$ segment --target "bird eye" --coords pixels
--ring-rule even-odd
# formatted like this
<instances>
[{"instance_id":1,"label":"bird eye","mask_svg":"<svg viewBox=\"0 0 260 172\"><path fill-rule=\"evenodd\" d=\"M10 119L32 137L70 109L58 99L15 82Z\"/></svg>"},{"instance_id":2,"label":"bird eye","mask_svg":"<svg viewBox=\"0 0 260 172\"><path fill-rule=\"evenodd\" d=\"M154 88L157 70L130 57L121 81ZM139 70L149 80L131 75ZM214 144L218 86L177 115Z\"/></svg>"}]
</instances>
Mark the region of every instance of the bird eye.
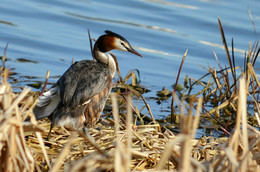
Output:
<instances>
[{"instance_id":1,"label":"bird eye","mask_svg":"<svg viewBox=\"0 0 260 172\"><path fill-rule=\"evenodd\" d=\"M120 43L122 44L120 45L125 46L123 42Z\"/></svg>"}]
</instances>

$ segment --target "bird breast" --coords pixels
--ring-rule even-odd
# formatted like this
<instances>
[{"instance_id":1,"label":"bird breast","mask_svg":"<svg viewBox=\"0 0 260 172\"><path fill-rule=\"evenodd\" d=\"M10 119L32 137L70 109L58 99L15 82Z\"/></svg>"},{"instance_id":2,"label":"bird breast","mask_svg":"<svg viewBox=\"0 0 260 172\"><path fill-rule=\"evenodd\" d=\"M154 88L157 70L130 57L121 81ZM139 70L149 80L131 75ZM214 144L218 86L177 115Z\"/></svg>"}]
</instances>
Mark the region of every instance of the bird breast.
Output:
<instances>
[{"instance_id":1,"label":"bird breast","mask_svg":"<svg viewBox=\"0 0 260 172\"><path fill-rule=\"evenodd\" d=\"M116 65L115 61L111 55L107 53L104 53L100 51L96 51L95 53L94 51L94 55L97 61L101 63L106 64L109 68L110 72L110 76L113 78L115 74L116 69Z\"/></svg>"}]
</instances>

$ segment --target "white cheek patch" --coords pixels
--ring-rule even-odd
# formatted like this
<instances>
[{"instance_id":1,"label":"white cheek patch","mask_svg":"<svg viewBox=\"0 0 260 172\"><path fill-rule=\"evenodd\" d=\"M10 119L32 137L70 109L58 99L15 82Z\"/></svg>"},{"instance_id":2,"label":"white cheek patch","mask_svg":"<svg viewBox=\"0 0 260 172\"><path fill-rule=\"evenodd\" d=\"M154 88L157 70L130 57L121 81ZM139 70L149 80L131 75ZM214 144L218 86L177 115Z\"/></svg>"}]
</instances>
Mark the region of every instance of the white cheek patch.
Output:
<instances>
[{"instance_id":1,"label":"white cheek patch","mask_svg":"<svg viewBox=\"0 0 260 172\"><path fill-rule=\"evenodd\" d=\"M127 50L122 44L122 43L125 44L122 40L118 39L116 39L116 43L115 43L117 51L118 50L123 51L127 51ZM127 46L126 44L125 46Z\"/></svg>"}]
</instances>

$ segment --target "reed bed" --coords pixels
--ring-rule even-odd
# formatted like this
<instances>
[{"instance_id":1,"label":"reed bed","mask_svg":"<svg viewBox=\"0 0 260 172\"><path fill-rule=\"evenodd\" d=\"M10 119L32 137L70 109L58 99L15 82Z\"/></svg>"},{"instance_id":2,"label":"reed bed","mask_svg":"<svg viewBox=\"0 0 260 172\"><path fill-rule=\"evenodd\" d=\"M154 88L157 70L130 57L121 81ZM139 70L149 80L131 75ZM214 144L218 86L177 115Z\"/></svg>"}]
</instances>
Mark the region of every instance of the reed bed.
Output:
<instances>
[{"instance_id":1,"label":"reed bed","mask_svg":"<svg viewBox=\"0 0 260 172\"><path fill-rule=\"evenodd\" d=\"M247 56L244 70L237 76L234 61L230 59L230 67L218 71L209 67L210 78L202 91L189 97L187 103L183 97L187 90L178 96L174 93L174 99L179 109L180 127L180 133L176 134L155 120L144 98L135 88L135 78L131 86L123 82L117 85L114 93L112 93L108 102L112 109L112 113L104 114L102 119L93 127L88 130L97 144L92 144L81 131L69 131L64 128L53 128L49 142L45 139L48 134L50 124L48 120L35 121L32 111L38 95L25 86L20 93L14 93L8 81L9 70L4 67L5 53L2 59L3 63L1 70L0 101L0 171L129 171L260 171L260 146L259 91L260 85L254 69L254 64L260 50L255 43ZM200 125L202 118L216 121L228 135L224 137L208 137L204 136L198 139L194 138ZM137 96L142 100L150 115L148 121L141 113L133 99L133 95ZM254 108L256 123L251 123L248 111L248 99L252 100ZM228 110L229 117L233 116L234 125L228 129L224 124L231 122L222 120L226 115ZM206 104L214 100L218 103L209 110L205 108ZM132 70L127 77L137 77ZM28 116L32 117L30 123L24 121ZM204 83L200 79L195 81Z\"/></svg>"},{"instance_id":2,"label":"reed bed","mask_svg":"<svg viewBox=\"0 0 260 172\"><path fill-rule=\"evenodd\" d=\"M155 171L161 170L198 171L260 171L260 158L259 154L260 146L260 132L247 122L247 101L246 78L242 77L239 81L238 108L235 127L229 138L225 137L220 138L208 137L203 137L199 139L194 139L199 122L202 104L202 98L199 98L197 103L196 114L192 113L193 106L190 105L187 114L181 113L181 133L175 134L167 129L162 129L158 123L154 123L143 125L136 125L133 119L131 96L127 96L127 109L126 114L119 113L118 104L118 94L114 93L111 96L113 111L113 118L106 118L94 127L90 129L90 133L94 138L98 147L92 146L81 132L69 131L62 128L55 128L52 133L50 141L45 140L48 133L49 122L46 120L39 121L38 125L32 118L32 124L27 124L22 120L28 116L32 116L32 109L35 99L29 88L24 88L22 92L18 93L13 93L11 87L6 78L8 71L4 69L3 78L0 88L1 109L0 113L0 171L113 171L140 171L144 170Z\"/></svg>"},{"instance_id":3,"label":"reed bed","mask_svg":"<svg viewBox=\"0 0 260 172\"><path fill-rule=\"evenodd\" d=\"M13 93L10 85L6 80L2 82L0 89L1 106L0 123L0 153L1 171L113 171L140 171L144 170L155 171L161 170L200 171L260 171L260 158L259 154L260 146L260 132L255 128L248 124L246 113L247 109L246 96L247 92L246 87L246 80L244 76L240 81L238 100L239 104L238 109L235 128L229 138L225 137L220 138L208 137L203 137L199 139L194 139L199 122L202 103L202 98L198 98L198 107L195 115L190 111L186 114L181 114L181 133L175 135L169 130L165 128L163 133L161 127L158 123L154 123L143 125L136 125L133 121L131 96L128 96L127 114L119 114L118 105L118 96L115 92L110 96L113 103L113 118L109 119L105 119L89 130L99 147L92 146L84 136L80 132L70 131L60 128L55 128L51 135L50 141L45 141L48 133L49 122L45 120L40 121L39 124L27 124L23 121L24 117L32 115L32 107L34 102L34 98L27 87L20 93Z\"/></svg>"}]
</instances>

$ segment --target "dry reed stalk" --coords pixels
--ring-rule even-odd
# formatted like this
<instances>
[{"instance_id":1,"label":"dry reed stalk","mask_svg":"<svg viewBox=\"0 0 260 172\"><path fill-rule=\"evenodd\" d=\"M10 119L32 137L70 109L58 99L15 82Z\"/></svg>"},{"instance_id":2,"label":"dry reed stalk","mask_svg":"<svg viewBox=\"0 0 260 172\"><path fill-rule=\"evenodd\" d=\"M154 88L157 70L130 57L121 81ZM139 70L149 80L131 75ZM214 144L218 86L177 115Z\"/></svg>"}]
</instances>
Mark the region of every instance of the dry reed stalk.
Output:
<instances>
[{"instance_id":1,"label":"dry reed stalk","mask_svg":"<svg viewBox=\"0 0 260 172\"><path fill-rule=\"evenodd\" d=\"M49 167L50 167L50 163L49 158L47 154L46 147L45 149L44 141L43 140L40 132L37 132L35 133L38 140L41 148L44 155L44 157L48 166Z\"/></svg>"},{"instance_id":2,"label":"dry reed stalk","mask_svg":"<svg viewBox=\"0 0 260 172\"><path fill-rule=\"evenodd\" d=\"M193 121L192 131L191 136L193 138L195 138L196 133L199 125L199 120L202 106L203 102L203 98L201 96L198 100L197 108L194 120Z\"/></svg>"},{"instance_id":3,"label":"dry reed stalk","mask_svg":"<svg viewBox=\"0 0 260 172\"><path fill-rule=\"evenodd\" d=\"M183 65L187 55L188 49L187 49L184 54L180 65L178 73L176 79L175 86L174 90L172 94L171 109L171 123L173 123L174 113L174 97L176 96L174 96L176 92L177 87L179 78L181 71Z\"/></svg>"},{"instance_id":4,"label":"dry reed stalk","mask_svg":"<svg viewBox=\"0 0 260 172\"><path fill-rule=\"evenodd\" d=\"M165 167L165 165L167 161L170 157L171 155L172 157L173 149L174 145L179 144L183 142L185 138L185 135L181 135L181 134L177 136L173 139L169 140L165 148L165 149L162 154L158 164L155 169L156 170L163 170Z\"/></svg>"},{"instance_id":5,"label":"dry reed stalk","mask_svg":"<svg viewBox=\"0 0 260 172\"><path fill-rule=\"evenodd\" d=\"M254 69L252 64L250 63L248 63L248 68L249 72L252 76L256 82L258 87L259 89L260 87L260 83ZM248 89L248 86L247 87Z\"/></svg>"},{"instance_id":6,"label":"dry reed stalk","mask_svg":"<svg viewBox=\"0 0 260 172\"><path fill-rule=\"evenodd\" d=\"M236 78L233 68L236 66L233 66L233 64L231 60L228 48L225 37L224 31L221 23L220 18L218 18L219 27L223 43L226 53L229 64L229 65L231 68L231 70L233 78L234 84L236 84Z\"/></svg>"},{"instance_id":7,"label":"dry reed stalk","mask_svg":"<svg viewBox=\"0 0 260 172\"><path fill-rule=\"evenodd\" d=\"M111 94L112 106L113 104L112 108L114 120L114 125L115 125L114 129L116 144L115 151L114 170L117 172L123 171L124 172L127 170L123 163L124 163L124 155L122 149L123 149L122 146L121 142L118 140L120 140L119 131L119 116L118 105L116 95L117 94L113 93Z\"/></svg>"},{"instance_id":8,"label":"dry reed stalk","mask_svg":"<svg viewBox=\"0 0 260 172\"><path fill-rule=\"evenodd\" d=\"M95 60L93 52L93 47L92 40L89 29L88 27L88 34L90 45L91 54L93 59L94 62Z\"/></svg>"},{"instance_id":9,"label":"dry reed stalk","mask_svg":"<svg viewBox=\"0 0 260 172\"><path fill-rule=\"evenodd\" d=\"M222 150L219 155L215 157L210 167L215 170L224 170L238 171L236 170L243 171L252 171L248 168L249 166L255 169L259 169L259 163L258 165L254 159L253 161L253 156L252 151L259 139L259 135L255 135L255 129L249 136L248 132L252 127L247 122L247 110L246 104L247 94L245 78L244 76L240 81L239 89L238 102L238 107L236 125L234 133L231 136L228 144ZM249 140L250 137L252 137L255 139L250 139L250 143Z\"/></svg>"},{"instance_id":10,"label":"dry reed stalk","mask_svg":"<svg viewBox=\"0 0 260 172\"><path fill-rule=\"evenodd\" d=\"M44 85L40 94L41 97L42 95L45 91L48 81L50 73L50 71L48 70L45 77L45 81Z\"/></svg>"},{"instance_id":11,"label":"dry reed stalk","mask_svg":"<svg viewBox=\"0 0 260 172\"><path fill-rule=\"evenodd\" d=\"M2 64L0 68L0 73L3 72L7 72L9 71L5 70L5 62L7 58L6 55L8 46L8 42L5 48L4 53L4 54L2 58ZM3 79L7 79L7 77L3 77Z\"/></svg>"},{"instance_id":12,"label":"dry reed stalk","mask_svg":"<svg viewBox=\"0 0 260 172\"><path fill-rule=\"evenodd\" d=\"M8 70L4 68L3 72L2 79L0 87L0 108L1 106L0 115L0 158L0 171L33 171L38 168L32 154L28 149L26 145L26 142L24 138L24 133L22 119L21 114L31 113L31 109L24 108L24 105L20 106L21 101L25 100L26 107L30 103L31 99L27 99L27 102L25 99L29 92L29 88L25 88L20 95L15 95L12 91L10 84L7 81Z\"/></svg>"},{"instance_id":13,"label":"dry reed stalk","mask_svg":"<svg viewBox=\"0 0 260 172\"><path fill-rule=\"evenodd\" d=\"M142 125L143 123L144 125L144 122L137 107L136 105L136 109L134 106L132 102L128 102L128 99L125 98L124 94L121 94L121 95L127 103L129 107L130 105L132 109L139 118Z\"/></svg>"},{"instance_id":14,"label":"dry reed stalk","mask_svg":"<svg viewBox=\"0 0 260 172\"><path fill-rule=\"evenodd\" d=\"M258 109L258 114L256 111L254 114L257 120L258 124L258 126L260 126L260 122L259 111L259 106Z\"/></svg>"},{"instance_id":15,"label":"dry reed stalk","mask_svg":"<svg viewBox=\"0 0 260 172\"><path fill-rule=\"evenodd\" d=\"M185 116L183 112L181 115L181 123L180 128L181 126L181 133L186 136L185 137L181 144L180 157L180 162L179 171L191 171L192 168L190 158L191 153L192 149L191 141L197 130L199 119L199 114L201 106L202 100L200 97L199 104L197 110L197 112L194 121L193 118L194 118L192 112L193 107L192 106L194 100L192 100L190 101L190 105L187 116Z\"/></svg>"},{"instance_id":16,"label":"dry reed stalk","mask_svg":"<svg viewBox=\"0 0 260 172\"><path fill-rule=\"evenodd\" d=\"M247 99L245 87L246 83L245 82L245 78L243 77L240 81L239 95L238 108L238 113L240 114L241 118L242 130L241 134L242 138L243 152L242 156L246 156L247 152L248 152L248 141L247 124L247 112L246 101ZM246 171L247 165L247 161L248 161L247 157L245 157L244 161L240 164L240 170L242 171Z\"/></svg>"},{"instance_id":17,"label":"dry reed stalk","mask_svg":"<svg viewBox=\"0 0 260 172\"><path fill-rule=\"evenodd\" d=\"M136 71L140 79L140 73L138 69L133 69L129 71L126 75L125 80L124 78L123 83L126 83L129 78L132 77L132 86L136 86L136 83L137 77L135 73L135 71Z\"/></svg>"},{"instance_id":18,"label":"dry reed stalk","mask_svg":"<svg viewBox=\"0 0 260 172\"><path fill-rule=\"evenodd\" d=\"M248 11L250 18L251 21L253 26L255 35L256 35L256 30L255 26L254 21L249 8L248 7Z\"/></svg>"},{"instance_id":19,"label":"dry reed stalk","mask_svg":"<svg viewBox=\"0 0 260 172\"><path fill-rule=\"evenodd\" d=\"M61 151L61 152L55 162L50 169L50 172L55 172L59 170L62 164L63 164L66 157L70 152L70 150L69 150L71 146L75 140L77 135L76 133L73 133L71 137L67 142L64 147Z\"/></svg>"},{"instance_id":20,"label":"dry reed stalk","mask_svg":"<svg viewBox=\"0 0 260 172\"><path fill-rule=\"evenodd\" d=\"M128 89L135 94L139 96L140 96L144 103L150 115L153 122L156 123L155 119L152 113L151 109L149 105L146 101L142 94L128 86L127 87Z\"/></svg>"},{"instance_id":21,"label":"dry reed stalk","mask_svg":"<svg viewBox=\"0 0 260 172\"><path fill-rule=\"evenodd\" d=\"M132 114L133 116L132 111L131 105L132 103L131 97L132 96L128 95L127 100L128 104L127 105L127 122L126 127L127 143L126 154L127 158L126 167L127 167L126 171L130 171L131 170L130 166L131 168L131 161L132 157L130 151L131 153L132 141Z\"/></svg>"}]
</instances>

